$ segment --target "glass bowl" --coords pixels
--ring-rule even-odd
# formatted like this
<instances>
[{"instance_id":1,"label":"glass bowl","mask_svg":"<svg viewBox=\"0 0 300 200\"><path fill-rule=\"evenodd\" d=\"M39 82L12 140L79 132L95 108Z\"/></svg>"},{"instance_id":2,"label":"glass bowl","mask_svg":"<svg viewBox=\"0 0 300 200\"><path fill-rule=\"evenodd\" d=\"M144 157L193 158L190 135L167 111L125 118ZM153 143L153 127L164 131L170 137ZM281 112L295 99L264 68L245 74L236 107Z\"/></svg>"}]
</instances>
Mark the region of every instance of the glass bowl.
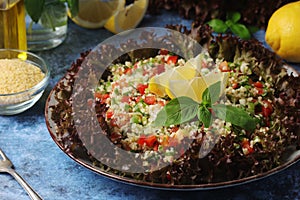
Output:
<instances>
[{"instance_id":1,"label":"glass bowl","mask_svg":"<svg viewBox=\"0 0 300 200\"><path fill-rule=\"evenodd\" d=\"M38 83L33 86L22 91L12 93L2 94L0 89L0 115L12 115L20 113L28 109L34 105L40 98L49 82L50 75L50 71L48 66L44 60L40 57L34 54L27 51L12 49L0 49L0 59L17 59L33 65L39 68L43 72L44 76ZM6 79L8 85L11 80L14 85L18 80L17 84L22 84L24 80L18 79L18 76L8 75L12 77ZM1 84L0 87L6 87ZM0 73L1 75L1 70Z\"/></svg>"}]
</instances>

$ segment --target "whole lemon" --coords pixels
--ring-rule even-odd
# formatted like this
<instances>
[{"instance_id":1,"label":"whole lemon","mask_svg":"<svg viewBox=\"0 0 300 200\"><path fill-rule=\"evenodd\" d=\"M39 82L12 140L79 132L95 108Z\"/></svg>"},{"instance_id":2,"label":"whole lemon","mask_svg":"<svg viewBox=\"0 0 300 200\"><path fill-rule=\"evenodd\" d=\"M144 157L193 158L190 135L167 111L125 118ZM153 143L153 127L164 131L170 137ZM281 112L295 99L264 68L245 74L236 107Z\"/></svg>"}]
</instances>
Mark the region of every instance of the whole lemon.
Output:
<instances>
[{"instance_id":1,"label":"whole lemon","mask_svg":"<svg viewBox=\"0 0 300 200\"><path fill-rule=\"evenodd\" d=\"M300 1L287 4L281 7L275 11L269 20L266 32L265 39L266 41L274 51L276 53L282 58L288 61L293 62L300 62Z\"/></svg>"}]
</instances>

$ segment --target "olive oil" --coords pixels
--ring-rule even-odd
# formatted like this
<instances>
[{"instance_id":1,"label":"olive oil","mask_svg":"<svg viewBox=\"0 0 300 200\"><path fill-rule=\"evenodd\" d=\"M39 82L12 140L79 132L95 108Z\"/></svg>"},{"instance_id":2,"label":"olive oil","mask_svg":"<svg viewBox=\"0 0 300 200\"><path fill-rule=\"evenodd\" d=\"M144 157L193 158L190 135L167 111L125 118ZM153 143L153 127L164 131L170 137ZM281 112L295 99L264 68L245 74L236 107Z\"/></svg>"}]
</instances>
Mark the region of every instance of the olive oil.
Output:
<instances>
[{"instance_id":1,"label":"olive oil","mask_svg":"<svg viewBox=\"0 0 300 200\"><path fill-rule=\"evenodd\" d=\"M24 0L0 0L0 48L5 48L20 49L25 50L27 49L26 30L25 17L25 13Z\"/></svg>"}]
</instances>

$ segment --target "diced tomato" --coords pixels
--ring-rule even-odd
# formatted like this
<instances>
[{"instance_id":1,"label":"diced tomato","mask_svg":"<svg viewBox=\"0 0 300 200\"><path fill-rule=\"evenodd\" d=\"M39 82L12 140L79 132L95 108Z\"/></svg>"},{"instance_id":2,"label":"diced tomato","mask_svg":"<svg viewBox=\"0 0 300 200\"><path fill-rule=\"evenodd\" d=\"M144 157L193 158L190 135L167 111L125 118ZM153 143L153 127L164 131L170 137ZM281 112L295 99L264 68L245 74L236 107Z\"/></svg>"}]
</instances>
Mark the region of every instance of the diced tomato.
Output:
<instances>
[{"instance_id":1,"label":"diced tomato","mask_svg":"<svg viewBox=\"0 0 300 200\"><path fill-rule=\"evenodd\" d=\"M141 135L137 141L138 144L142 146L143 145L144 145L146 137L145 135Z\"/></svg>"},{"instance_id":2,"label":"diced tomato","mask_svg":"<svg viewBox=\"0 0 300 200\"><path fill-rule=\"evenodd\" d=\"M132 73L132 69L131 68L127 68L124 70L124 74L131 74Z\"/></svg>"},{"instance_id":3,"label":"diced tomato","mask_svg":"<svg viewBox=\"0 0 300 200\"><path fill-rule=\"evenodd\" d=\"M130 97L128 96L122 96L121 102L124 103L129 103L130 101Z\"/></svg>"},{"instance_id":4,"label":"diced tomato","mask_svg":"<svg viewBox=\"0 0 300 200\"><path fill-rule=\"evenodd\" d=\"M106 113L106 117L107 119L111 119L113 115L113 111L112 110L108 110Z\"/></svg>"},{"instance_id":5,"label":"diced tomato","mask_svg":"<svg viewBox=\"0 0 300 200\"><path fill-rule=\"evenodd\" d=\"M263 101L262 110L262 114L264 117L268 117L272 114L273 110L272 104L268 101L266 100Z\"/></svg>"},{"instance_id":6,"label":"diced tomato","mask_svg":"<svg viewBox=\"0 0 300 200\"><path fill-rule=\"evenodd\" d=\"M103 94L99 92L95 92L94 96L98 101L99 99L100 103L105 103L106 101L110 96L110 94L108 93Z\"/></svg>"},{"instance_id":7,"label":"diced tomato","mask_svg":"<svg viewBox=\"0 0 300 200\"><path fill-rule=\"evenodd\" d=\"M263 88L263 84L259 81L258 81L254 83L254 86L257 88Z\"/></svg>"},{"instance_id":8,"label":"diced tomato","mask_svg":"<svg viewBox=\"0 0 300 200\"><path fill-rule=\"evenodd\" d=\"M143 96L137 96L136 98L135 96L135 100L134 98L135 102L139 103L137 102L141 102L140 101L142 97Z\"/></svg>"},{"instance_id":9,"label":"diced tomato","mask_svg":"<svg viewBox=\"0 0 300 200\"><path fill-rule=\"evenodd\" d=\"M173 127L170 129L170 131L171 133L176 132L178 131L179 127L177 126Z\"/></svg>"},{"instance_id":10,"label":"diced tomato","mask_svg":"<svg viewBox=\"0 0 300 200\"><path fill-rule=\"evenodd\" d=\"M258 114L262 114L265 118L266 125L268 126L269 122L269 117L273 112L273 107L271 102L267 100L263 100L262 103L258 104L255 108L255 113Z\"/></svg>"},{"instance_id":11,"label":"diced tomato","mask_svg":"<svg viewBox=\"0 0 300 200\"><path fill-rule=\"evenodd\" d=\"M95 98L101 99L103 94L99 92L95 92L94 95Z\"/></svg>"},{"instance_id":12,"label":"diced tomato","mask_svg":"<svg viewBox=\"0 0 300 200\"><path fill-rule=\"evenodd\" d=\"M159 145L157 143L157 139L155 135L148 135L150 136L141 135L138 140L137 143L142 146L142 145L146 144L146 146L151 148L157 146L155 145ZM158 149L158 146L157 147Z\"/></svg>"},{"instance_id":13,"label":"diced tomato","mask_svg":"<svg viewBox=\"0 0 300 200\"><path fill-rule=\"evenodd\" d=\"M256 81L258 82L253 83L253 85L255 88L256 92L258 95L262 95L264 92L263 83L259 82L261 81Z\"/></svg>"},{"instance_id":14,"label":"diced tomato","mask_svg":"<svg viewBox=\"0 0 300 200\"><path fill-rule=\"evenodd\" d=\"M158 151L158 149L159 143L157 141L154 145L153 149L154 151Z\"/></svg>"},{"instance_id":15,"label":"diced tomato","mask_svg":"<svg viewBox=\"0 0 300 200\"><path fill-rule=\"evenodd\" d=\"M243 139L242 143L243 153L246 155L250 154L254 152L254 148L250 146L250 143L248 139Z\"/></svg>"},{"instance_id":16,"label":"diced tomato","mask_svg":"<svg viewBox=\"0 0 300 200\"><path fill-rule=\"evenodd\" d=\"M148 88L148 84L138 84L137 89L141 95L144 95L145 93L145 89Z\"/></svg>"},{"instance_id":17,"label":"diced tomato","mask_svg":"<svg viewBox=\"0 0 300 200\"><path fill-rule=\"evenodd\" d=\"M262 95L264 93L264 89L262 88L257 88L256 86L255 90L256 88L256 92L258 95Z\"/></svg>"},{"instance_id":18,"label":"diced tomato","mask_svg":"<svg viewBox=\"0 0 300 200\"><path fill-rule=\"evenodd\" d=\"M237 89L239 86L239 84L235 82L233 84L232 82L232 87L233 89Z\"/></svg>"},{"instance_id":19,"label":"diced tomato","mask_svg":"<svg viewBox=\"0 0 300 200\"><path fill-rule=\"evenodd\" d=\"M103 93L102 99L105 100L110 97L110 94L109 93L105 93L104 95Z\"/></svg>"},{"instance_id":20,"label":"diced tomato","mask_svg":"<svg viewBox=\"0 0 300 200\"><path fill-rule=\"evenodd\" d=\"M169 51L166 49L161 49L159 53L161 55L168 55Z\"/></svg>"},{"instance_id":21,"label":"diced tomato","mask_svg":"<svg viewBox=\"0 0 300 200\"><path fill-rule=\"evenodd\" d=\"M153 95L149 96L145 96L144 102L149 105L151 105L155 104L156 100L156 97Z\"/></svg>"},{"instance_id":22,"label":"diced tomato","mask_svg":"<svg viewBox=\"0 0 300 200\"><path fill-rule=\"evenodd\" d=\"M151 135L147 137L145 141L147 146L150 147L154 147L155 142L157 142L157 139L155 135Z\"/></svg>"},{"instance_id":23,"label":"diced tomato","mask_svg":"<svg viewBox=\"0 0 300 200\"><path fill-rule=\"evenodd\" d=\"M219 68L221 71L222 72L229 72L230 70L230 68L227 62L228 61L224 61L220 63Z\"/></svg>"},{"instance_id":24,"label":"diced tomato","mask_svg":"<svg viewBox=\"0 0 300 200\"><path fill-rule=\"evenodd\" d=\"M169 56L167 60L168 65L169 64L173 64L171 63L176 64L177 63L178 57L179 56Z\"/></svg>"},{"instance_id":25,"label":"diced tomato","mask_svg":"<svg viewBox=\"0 0 300 200\"><path fill-rule=\"evenodd\" d=\"M160 99L157 103L162 106L165 106L165 102L161 100Z\"/></svg>"}]
</instances>

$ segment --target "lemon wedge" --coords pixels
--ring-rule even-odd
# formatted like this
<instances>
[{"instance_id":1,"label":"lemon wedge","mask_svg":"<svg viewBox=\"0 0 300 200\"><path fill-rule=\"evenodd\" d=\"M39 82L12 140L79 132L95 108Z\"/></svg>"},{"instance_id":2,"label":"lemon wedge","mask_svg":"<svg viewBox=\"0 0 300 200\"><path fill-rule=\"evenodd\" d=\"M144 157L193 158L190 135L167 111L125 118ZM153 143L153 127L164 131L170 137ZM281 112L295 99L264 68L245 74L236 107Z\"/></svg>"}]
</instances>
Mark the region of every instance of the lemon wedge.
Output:
<instances>
[{"instance_id":1,"label":"lemon wedge","mask_svg":"<svg viewBox=\"0 0 300 200\"><path fill-rule=\"evenodd\" d=\"M194 73L192 69L188 69L184 70L185 69L181 69L178 71L186 71L187 73L180 73L174 68L172 69L168 70L163 73L156 76L153 76L149 81L149 87L148 87L150 91L151 92L159 96L163 97L167 95L166 90L166 88L168 88L169 83L168 83L170 79L173 80L183 80L188 79L194 77Z\"/></svg>"},{"instance_id":2,"label":"lemon wedge","mask_svg":"<svg viewBox=\"0 0 300 200\"><path fill-rule=\"evenodd\" d=\"M205 90L210 86L219 81L221 81L221 89L220 87L221 95L224 91L229 77L229 72L221 72L216 69L212 71L205 75L200 72L205 67L206 67L203 61L206 55L202 53L193 58L189 60L182 66L176 67L168 70L156 76L153 76L149 81L149 91L159 96L163 97L167 95L172 99L182 96L187 96L198 102L202 102L202 95Z\"/></svg>"},{"instance_id":3,"label":"lemon wedge","mask_svg":"<svg viewBox=\"0 0 300 200\"><path fill-rule=\"evenodd\" d=\"M125 5L125 0L112 0L108 1L94 0L79 0L79 8L78 13L75 17L71 17L71 15L70 11L68 11L68 15L71 19L73 21L78 25L82 27L87 28L93 29L103 27L107 20L112 16L119 10L123 9Z\"/></svg>"},{"instance_id":4,"label":"lemon wedge","mask_svg":"<svg viewBox=\"0 0 300 200\"><path fill-rule=\"evenodd\" d=\"M169 80L187 80L191 79L196 76L197 72L198 71L194 68L190 66L183 66L179 67L176 67L168 70L156 76L153 76L149 81L149 88L150 92L162 97L167 95L167 90L169 87Z\"/></svg>"},{"instance_id":5,"label":"lemon wedge","mask_svg":"<svg viewBox=\"0 0 300 200\"><path fill-rule=\"evenodd\" d=\"M223 93L225 88L228 80L229 74L228 72L215 72L213 71L211 72L205 76L198 76L193 78L189 80L169 80L169 83L168 88L166 91L167 94L171 99L176 98L182 96L186 96L191 98L195 101L200 102L202 101L202 95L205 90L211 85L219 81L221 81L221 86L220 90L222 95Z\"/></svg>"},{"instance_id":6,"label":"lemon wedge","mask_svg":"<svg viewBox=\"0 0 300 200\"><path fill-rule=\"evenodd\" d=\"M148 5L148 0L135 0L133 3L126 6L123 6L123 8L119 10L111 17L109 19L105 24L104 27L108 30L113 33L119 33L123 31L135 28L140 23L144 16L146 12Z\"/></svg>"},{"instance_id":7,"label":"lemon wedge","mask_svg":"<svg viewBox=\"0 0 300 200\"><path fill-rule=\"evenodd\" d=\"M165 87L167 83L167 82L166 78L170 75L166 75L166 73L164 73L159 75L151 77L149 81L148 88L150 92L155 94L161 97L162 97L166 96Z\"/></svg>"},{"instance_id":8,"label":"lemon wedge","mask_svg":"<svg viewBox=\"0 0 300 200\"><path fill-rule=\"evenodd\" d=\"M168 70L158 75L152 77L149 81L149 91L161 97L168 95L168 92L171 96L171 92L168 91L169 87L169 80L189 80L195 77L200 75L200 71L202 67L201 62L202 64L201 60L203 59L203 54L200 54L195 57L190 59L182 66L176 67Z\"/></svg>"}]
</instances>

